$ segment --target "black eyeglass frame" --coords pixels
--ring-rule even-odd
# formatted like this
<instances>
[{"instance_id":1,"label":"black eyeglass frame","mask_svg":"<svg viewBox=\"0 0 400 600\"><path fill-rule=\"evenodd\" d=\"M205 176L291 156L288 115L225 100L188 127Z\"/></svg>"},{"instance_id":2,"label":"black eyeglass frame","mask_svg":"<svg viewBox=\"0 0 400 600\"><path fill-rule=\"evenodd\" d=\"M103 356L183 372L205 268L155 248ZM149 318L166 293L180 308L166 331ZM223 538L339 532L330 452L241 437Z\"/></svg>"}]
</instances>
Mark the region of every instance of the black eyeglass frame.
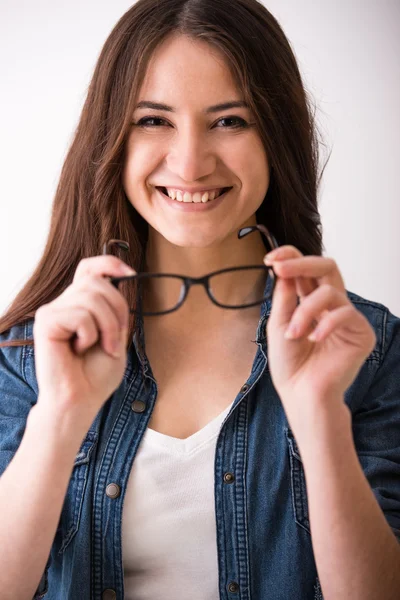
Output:
<instances>
[{"instance_id":1,"label":"black eyeglass frame","mask_svg":"<svg viewBox=\"0 0 400 600\"><path fill-rule=\"evenodd\" d=\"M117 277L110 277L110 281L118 290L118 285L122 281L147 278L170 277L180 279L182 283L181 294L180 300L176 306L168 311L148 312L142 312L141 310L129 309L130 314L141 314L144 316L154 316L172 313L179 309L187 298L190 288L194 285L203 285L210 300L216 305L222 308L234 310L248 308L253 306L260 305L266 300L272 297L276 282L277 275L274 272L272 266L260 265L243 265L245 266L232 267L219 270L197 278L193 278L177 274L167 273L139 273L132 275ZM272 280L271 289L269 295L261 300L250 304L234 306L229 306L219 303L212 295L209 283L209 279L213 276L223 273L255 268L259 269L261 268L268 272ZM276 239L268 230L265 226L261 224L241 228L238 232L239 240L254 231L258 231L265 236L271 248L271 251L279 247ZM109 254L109 248L114 245L122 249L129 251L129 243L123 240L111 239L103 245L103 255Z\"/></svg>"}]
</instances>

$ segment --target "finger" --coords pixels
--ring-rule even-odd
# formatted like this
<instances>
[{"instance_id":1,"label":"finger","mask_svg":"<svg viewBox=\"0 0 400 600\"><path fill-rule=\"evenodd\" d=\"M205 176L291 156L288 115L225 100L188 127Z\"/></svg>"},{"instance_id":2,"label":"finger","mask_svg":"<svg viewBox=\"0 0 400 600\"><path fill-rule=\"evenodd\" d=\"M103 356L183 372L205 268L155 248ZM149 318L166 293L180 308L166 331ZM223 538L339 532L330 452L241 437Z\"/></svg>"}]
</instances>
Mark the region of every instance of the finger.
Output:
<instances>
[{"instance_id":1,"label":"finger","mask_svg":"<svg viewBox=\"0 0 400 600\"><path fill-rule=\"evenodd\" d=\"M296 277L295 280L296 288L296 292L299 298L300 302L302 302L304 298L314 291L318 287L318 283L315 279L303 277Z\"/></svg>"},{"instance_id":2,"label":"finger","mask_svg":"<svg viewBox=\"0 0 400 600\"><path fill-rule=\"evenodd\" d=\"M54 343L58 342L63 344L68 341L74 353L80 355L97 343L100 337L98 324L92 313L85 308L79 306L57 307L54 301L52 303L43 305L36 311L35 316L34 334L35 338L35 348L38 353L43 352L55 351ZM119 356L113 354L114 359Z\"/></svg>"},{"instance_id":3,"label":"finger","mask_svg":"<svg viewBox=\"0 0 400 600\"><path fill-rule=\"evenodd\" d=\"M274 323L277 328L286 328L297 305L298 298L297 298L295 281L293 279L283 280L285 279L276 278L275 286L273 294L271 312L268 327L273 327Z\"/></svg>"},{"instance_id":4,"label":"finger","mask_svg":"<svg viewBox=\"0 0 400 600\"><path fill-rule=\"evenodd\" d=\"M87 350L96 344L100 339L100 335L97 323L92 314L85 309L86 308L78 307L71 307L68 311L68 325L71 325L68 329L72 336L70 337L70 341L75 354L80 355L84 354ZM57 310L58 320L60 318L62 308L58 308ZM76 315L76 320L73 319L74 315Z\"/></svg>"},{"instance_id":5,"label":"finger","mask_svg":"<svg viewBox=\"0 0 400 600\"><path fill-rule=\"evenodd\" d=\"M136 271L134 270L116 256L110 255L101 255L82 259L79 263L74 275L73 283L88 275L93 275L114 277L130 275L136 274Z\"/></svg>"},{"instance_id":6,"label":"finger","mask_svg":"<svg viewBox=\"0 0 400 600\"><path fill-rule=\"evenodd\" d=\"M301 252L293 245L284 245L275 249L267 254L265 258L273 261L276 260L280 260L288 258L299 257L303 256Z\"/></svg>"},{"instance_id":7,"label":"finger","mask_svg":"<svg viewBox=\"0 0 400 600\"><path fill-rule=\"evenodd\" d=\"M367 320L362 313L357 310L351 305L346 305L329 312L323 317L317 327L308 337L308 340L318 342L324 340L336 329L341 328L348 328L349 331L358 333L358 335L362 334L362 337L359 337L359 344L364 350L367 356L372 352L376 344L376 336L374 331Z\"/></svg>"},{"instance_id":8,"label":"finger","mask_svg":"<svg viewBox=\"0 0 400 600\"><path fill-rule=\"evenodd\" d=\"M304 299L300 306L297 307L292 316L286 337L293 339L308 335L314 326L315 322L319 323L324 317L326 313L344 305L350 306L347 296L332 286L324 284L318 287L315 291Z\"/></svg>"},{"instance_id":9,"label":"finger","mask_svg":"<svg viewBox=\"0 0 400 600\"><path fill-rule=\"evenodd\" d=\"M296 247L290 245L286 245L280 247L269 253L264 258L265 265L273 265L274 270L279 277L280 266L276 269L274 268L283 261L285 262L289 259L298 259L304 256L302 254ZM303 276L295 278L296 293L301 302L303 297L305 297L318 287L318 283L315 279Z\"/></svg>"},{"instance_id":10,"label":"finger","mask_svg":"<svg viewBox=\"0 0 400 600\"><path fill-rule=\"evenodd\" d=\"M115 312L102 293L95 289L83 289L79 290L72 290L69 295L61 296L54 301L56 309L64 309L67 313L71 307L86 310L95 322L98 334L93 342L93 336L88 336L89 343L84 339L87 335L82 336L82 330L74 332L78 338L78 342L73 341L77 350L83 352L93 345L100 337L100 342L105 352L114 356L115 349L119 342L121 333L120 323Z\"/></svg>"},{"instance_id":11,"label":"finger","mask_svg":"<svg viewBox=\"0 0 400 600\"><path fill-rule=\"evenodd\" d=\"M310 256L293 259L286 259L282 261L273 262L273 267L278 277L287 278L295 278L299 277L312 278L318 282L323 283L327 283L342 291L345 291L344 282L336 263L333 259L325 257Z\"/></svg>"},{"instance_id":12,"label":"finger","mask_svg":"<svg viewBox=\"0 0 400 600\"><path fill-rule=\"evenodd\" d=\"M65 307L56 305L56 300L49 304L45 304L38 308L35 314L34 332L35 338L35 347L39 347L39 345L46 345L47 341L54 342L63 342L71 340L74 334L79 330L82 338L84 337L89 344L93 345L99 337L97 325L91 314L85 309L81 307L69 306Z\"/></svg>"},{"instance_id":13,"label":"finger","mask_svg":"<svg viewBox=\"0 0 400 600\"><path fill-rule=\"evenodd\" d=\"M70 297L79 291L89 289L102 295L108 303L115 314L118 320L121 329L129 326L129 306L127 301L118 289L112 285L110 280L105 277L99 277L91 275L87 275L65 290L64 296Z\"/></svg>"}]
</instances>

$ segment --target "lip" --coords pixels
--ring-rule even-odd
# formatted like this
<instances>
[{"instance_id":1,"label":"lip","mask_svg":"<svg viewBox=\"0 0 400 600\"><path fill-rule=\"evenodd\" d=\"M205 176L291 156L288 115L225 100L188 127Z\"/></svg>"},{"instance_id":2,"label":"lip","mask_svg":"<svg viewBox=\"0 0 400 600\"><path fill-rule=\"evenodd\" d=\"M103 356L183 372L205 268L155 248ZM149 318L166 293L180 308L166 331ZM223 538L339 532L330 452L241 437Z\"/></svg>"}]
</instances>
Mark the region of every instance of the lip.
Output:
<instances>
[{"instance_id":1,"label":"lip","mask_svg":"<svg viewBox=\"0 0 400 600\"><path fill-rule=\"evenodd\" d=\"M181 202L174 200L168 196L164 195L159 189L155 188L155 189L158 194L168 205L177 210L188 212L198 212L210 210L220 205L233 188L231 188L214 200L210 200L206 203Z\"/></svg>"},{"instance_id":2,"label":"lip","mask_svg":"<svg viewBox=\"0 0 400 600\"><path fill-rule=\"evenodd\" d=\"M178 190L182 192L183 195L186 191L192 194L196 193L200 193L202 194L208 191L209 192L217 190L219 191L220 190L230 186L223 185L205 188L199 188L189 187L183 188L179 186L167 185L169 186L166 186L158 185L154 187L164 187L168 189Z\"/></svg>"}]
</instances>

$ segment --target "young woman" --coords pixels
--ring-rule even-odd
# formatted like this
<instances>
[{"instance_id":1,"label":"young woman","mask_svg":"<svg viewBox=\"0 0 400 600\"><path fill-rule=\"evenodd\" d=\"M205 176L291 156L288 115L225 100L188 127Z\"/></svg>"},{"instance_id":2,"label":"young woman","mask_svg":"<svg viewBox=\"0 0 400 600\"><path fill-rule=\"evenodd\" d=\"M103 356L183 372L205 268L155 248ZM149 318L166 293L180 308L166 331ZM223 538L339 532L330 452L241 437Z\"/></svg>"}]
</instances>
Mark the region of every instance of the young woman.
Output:
<instances>
[{"instance_id":1,"label":"young woman","mask_svg":"<svg viewBox=\"0 0 400 600\"><path fill-rule=\"evenodd\" d=\"M347 291L335 260L322 256L321 226L317 207L318 153L316 130L296 61L285 36L275 18L255 0L139 0L118 22L101 51L74 140L65 162L55 199L48 242L39 266L0 321L0 583L1 600L43 598L50 600L187 600L314 600L396 600L400 587L400 386L397 372L400 356L400 321L383 306Z\"/></svg>"}]
</instances>

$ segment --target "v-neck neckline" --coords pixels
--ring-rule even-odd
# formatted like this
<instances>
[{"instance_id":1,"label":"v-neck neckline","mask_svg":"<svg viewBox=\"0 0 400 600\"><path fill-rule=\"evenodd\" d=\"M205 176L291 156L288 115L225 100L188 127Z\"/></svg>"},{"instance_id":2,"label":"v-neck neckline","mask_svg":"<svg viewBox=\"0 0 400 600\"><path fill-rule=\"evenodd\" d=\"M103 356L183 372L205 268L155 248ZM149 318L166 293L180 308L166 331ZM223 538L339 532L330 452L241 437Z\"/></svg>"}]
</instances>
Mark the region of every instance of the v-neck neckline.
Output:
<instances>
[{"instance_id":1,"label":"v-neck neckline","mask_svg":"<svg viewBox=\"0 0 400 600\"><path fill-rule=\"evenodd\" d=\"M161 447L165 450L180 454L189 454L200 449L212 439L218 435L223 420L230 410L234 402L201 429L186 438L177 438L159 432L148 427L145 432L144 436L146 441L154 445Z\"/></svg>"}]
</instances>

